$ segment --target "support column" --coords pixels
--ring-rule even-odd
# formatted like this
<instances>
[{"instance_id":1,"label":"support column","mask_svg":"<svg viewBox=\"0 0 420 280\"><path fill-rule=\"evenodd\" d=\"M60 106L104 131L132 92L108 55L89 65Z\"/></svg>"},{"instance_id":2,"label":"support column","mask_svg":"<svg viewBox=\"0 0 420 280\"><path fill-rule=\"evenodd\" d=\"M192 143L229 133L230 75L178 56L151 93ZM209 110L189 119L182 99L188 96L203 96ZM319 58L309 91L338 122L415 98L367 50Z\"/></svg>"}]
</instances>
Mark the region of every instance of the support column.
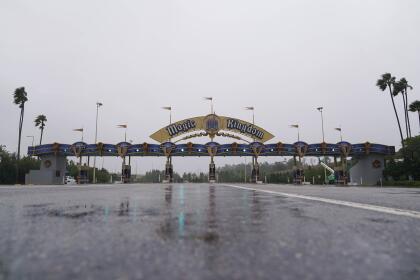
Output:
<instances>
[{"instance_id":1,"label":"support column","mask_svg":"<svg viewBox=\"0 0 420 280\"><path fill-rule=\"evenodd\" d=\"M122 183L129 183L131 180L131 166L126 164L125 156L124 155L123 160L121 176Z\"/></svg>"},{"instance_id":2,"label":"support column","mask_svg":"<svg viewBox=\"0 0 420 280\"><path fill-rule=\"evenodd\" d=\"M165 177L163 181L163 183L172 183L173 181L173 172L172 157L170 156L168 156L167 159L165 166Z\"/></svg>"},{"instance_id":3,"label":"support column","mask_svg":"<svg viewBox=\"0 0 420 280\"><path fill-rule=\"evenodd\" d=\"M251 181L253 183L257 183L261 182L260 178L259 165L257 159L257 157L253 156L252 160L252 164Z\"/></svg>"},{"instance_id":4,"label":"support column","mask_svg":"<svg viewBox=\"0 0 420 280\"><path fill-rule=\"evenodd\" d=\"M88 166L86 166L86 163L83 167L82 162L82 156L80 156L79 165L79 173L77 179L77 184L86 184L89 182L88 171Z\"/></svg>"},{"instance_id":5,"label":"support column","mask_svg":"<svg viewBox=\"0 0 420 280\"><path fill-rule=\"evenodd\" d=\"M294 161L293 176L293 183L298 185L302 184L304 177L304 171L302 167L301 158L300 156L299 159L299 164L296 160L296 156L293 157Z\"/></svg>"},{"instance_id":6,"label":"support column","mask_svg":"<svg viewBox=\"0 0 420 280\"><path fill-rule=\"evenodd\" d=\"M213 157L212 155L211 160L211 161L209 165L209 182L211 183L215 183L216 181L216 169Z\"/></svg>"},{"instance_id":7,"label":"support column","mask_svg":"<svg viewBox=\"0 0 420 280\"><path fill-rule=\"evenodd\" d=\"M349 175L347 171L347 159L343 154L341 157L341 172L339 175L339 179L338 177L337 183L344 185L347 185L349 181Z\"/></svg>"}]
</instances>

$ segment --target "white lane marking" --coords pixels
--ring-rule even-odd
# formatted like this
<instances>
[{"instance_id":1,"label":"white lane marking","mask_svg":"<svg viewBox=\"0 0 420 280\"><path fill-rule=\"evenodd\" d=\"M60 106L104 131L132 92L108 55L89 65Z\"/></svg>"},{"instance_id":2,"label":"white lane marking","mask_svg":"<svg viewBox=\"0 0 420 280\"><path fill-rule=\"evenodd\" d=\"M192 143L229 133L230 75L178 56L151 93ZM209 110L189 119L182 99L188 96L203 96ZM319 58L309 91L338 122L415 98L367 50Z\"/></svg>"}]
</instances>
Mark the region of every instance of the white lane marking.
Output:
<instances>
[{"instance_id":1,"label":"white lane marking","mask_svg":"<svg viewBox=\"0 0 420 280\"><path fill-rule=\"evenodd\" d=\"M67 185L63 184L65 185L16 185L0 186L0 189L17 190L27 190L34 189L51 188L56 189L60 188L65 189L65 188L76 189L86 189L86 187L93 187L97 188L102 187L110 187L118 185L119 184L101 184L93 185L95 184L90 184L76 185L78 184L72 185Z\"/></svg>"},{"instance_id":2,"label":"white lane marking","mask_svg":"<svg viewBox=\"0 0 420 280\"><path fill-rule=\"evenodd\" d=\"M338 205L368 210L389 214L404 216L414 218L420 219L420 212L416 211L396 208L386 207L368 204L359 203L339 200L310 196L296 194L273 191L268 190L251 188L247 187L233 185L223 184L223 186L226 186L239 189L256 191L275 195L308 200L321 202Z\"/></svg>"}]
</instances>

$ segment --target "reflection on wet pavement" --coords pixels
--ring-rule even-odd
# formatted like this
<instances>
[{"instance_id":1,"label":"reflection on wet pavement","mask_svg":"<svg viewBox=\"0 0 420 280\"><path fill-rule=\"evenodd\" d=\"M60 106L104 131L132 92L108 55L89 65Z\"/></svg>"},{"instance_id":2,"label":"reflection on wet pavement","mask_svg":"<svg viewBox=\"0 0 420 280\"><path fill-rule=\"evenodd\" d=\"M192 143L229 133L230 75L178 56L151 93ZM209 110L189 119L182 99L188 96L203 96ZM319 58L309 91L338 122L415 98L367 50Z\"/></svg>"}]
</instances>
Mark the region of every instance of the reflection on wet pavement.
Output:
<instances>
[{"instance_id":1,"label":"reflection on wet pavement","mask_svg":"<svg viewBox=\"0 0 420 280\"><path fill-rule=\"evenodd\" d=\"M311 271L315 276L308 279L352 279L361 278L357 271L368 271L371 279L401 279L400 275L393 272L391 258L398 258L398 264L408 264L407 269L413 271L413 261L420 257L418 244L408 239L395 239L394 236L409 236L415 240L419 235L406 220L358 210L348 215L350 209L275 196L249 190L239 190L219 185L199 184L122 186L105 189L95 188L62 189L39 191L28 191L17 200L15 192L0 198L1 233L0 238L0 279L44 279L45 274L55 278L77 279L84 278L167 279L169 274L173 279L276 279L282 273L287 273L289 279L301 279L308 278L304 271ZM394 251L397 245L404 249L403 253ZM349 272L347 268L354 266L359 270ZM389 240L400 243L391 246Z\"/></svg>"},{"instance_id":2,"label":"reflection on wet pavement","mask_svg":"<svg viewBox=\"0 0 420 280\"><path fill-rule=\"evenodd\" d=\"M76 219L99 214L102 210L101 206L91 205L79 205L69 206L65 208L61 207L54 208L50 206L53 204L46 204L42 205L38 204L39 205L29 205L25 206L27 211L26 215L32 217L48 216L53 217L58 217Z\"/></svg>"}]
</instances>

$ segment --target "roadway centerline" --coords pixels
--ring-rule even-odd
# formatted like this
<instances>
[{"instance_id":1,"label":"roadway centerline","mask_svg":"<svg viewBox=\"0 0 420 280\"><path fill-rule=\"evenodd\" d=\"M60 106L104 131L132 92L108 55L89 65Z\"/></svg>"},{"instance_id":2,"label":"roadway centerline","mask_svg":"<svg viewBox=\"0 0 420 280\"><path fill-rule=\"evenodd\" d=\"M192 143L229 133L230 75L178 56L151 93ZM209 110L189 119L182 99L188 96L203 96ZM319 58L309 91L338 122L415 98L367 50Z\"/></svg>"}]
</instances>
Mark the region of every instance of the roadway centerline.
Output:
<instances>
[{"instance_id":1,"label":"roadway centerline","mask_svg":"<svg viewBox=\"0 0 420 280\"><path fill-rule=\"evenodd\" d=\"M353 202L326 198L311 196L290 193L280 192L248 187L226 184L221 184L224 186L230 187L238 189L256 191L270 194L274 195L301 199L314 201L321 202L343 206L346 206L361 209L379 212L389 214L403 216L413 218L420 219L420 212L416 211L396 208L386 207L375 205Z\"/></svg>"}]
</instances>

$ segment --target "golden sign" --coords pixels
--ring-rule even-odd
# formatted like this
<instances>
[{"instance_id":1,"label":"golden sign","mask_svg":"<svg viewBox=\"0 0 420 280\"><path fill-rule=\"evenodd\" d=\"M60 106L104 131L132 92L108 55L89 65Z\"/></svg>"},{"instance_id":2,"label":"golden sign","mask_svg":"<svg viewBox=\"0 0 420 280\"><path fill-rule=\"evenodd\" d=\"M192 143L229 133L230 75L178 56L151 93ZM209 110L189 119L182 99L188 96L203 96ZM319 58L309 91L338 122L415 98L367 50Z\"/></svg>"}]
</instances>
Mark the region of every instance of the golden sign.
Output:
<instances>
[{"instance_id":1,"label":"golden sign","mask_svg":"<svg viewBox=\"0 0 420 280\"><path fill-rule=\"evenodd\" d=\"M234 132L248 137L258 142L262 142L263 143L268 141L274 137L272 134L260 127L248 122L235 118L213 115L195 117L179 121L171 124L153 133L150 137L158 142L162 143L168 141L173 138L196 131L205 131L211 137L222 130Z\"/></svg>"}]
</instances>

